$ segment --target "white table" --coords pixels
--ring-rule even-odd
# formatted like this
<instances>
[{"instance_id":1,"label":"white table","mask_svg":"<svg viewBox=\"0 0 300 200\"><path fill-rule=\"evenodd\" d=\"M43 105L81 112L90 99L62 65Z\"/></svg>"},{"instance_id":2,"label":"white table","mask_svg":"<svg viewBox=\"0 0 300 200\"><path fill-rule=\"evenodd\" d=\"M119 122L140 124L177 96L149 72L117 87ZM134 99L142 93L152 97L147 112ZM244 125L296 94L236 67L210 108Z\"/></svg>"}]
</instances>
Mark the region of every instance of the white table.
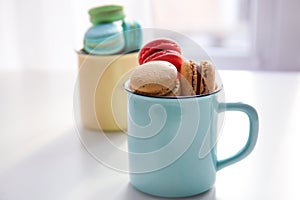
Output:
<instances>
[{"instance_id":1,"label":"white table","mask_svg":"<svg viewBox=\"0 0 300 200\"><path fill-rule=\"evenodd\" d=\"M73 109L73 95L76 73L30 71L32 72L0 72L0 200L41 200L92 200L107 199L123 200L159 199L134 190L129 183L128 174L113 170L96 161L82 146L74 128ZM300 120L300 72L257 72L235 71L220 71L225 88L226 98L228 102L242 101L255 107L259 113L260 121L260 131L257 146L250 156L238 163L222 170L217 173L217 180L213 189L206 193L187 199L217 199L221 200L284 199L288 200L300 199L300 195L298 191L300 184ZM218 150L220 157L225 157L234 153L244 144L247 134L248 125L244 115L228 114L225 123Z\"/></svg>"}]
</instances>

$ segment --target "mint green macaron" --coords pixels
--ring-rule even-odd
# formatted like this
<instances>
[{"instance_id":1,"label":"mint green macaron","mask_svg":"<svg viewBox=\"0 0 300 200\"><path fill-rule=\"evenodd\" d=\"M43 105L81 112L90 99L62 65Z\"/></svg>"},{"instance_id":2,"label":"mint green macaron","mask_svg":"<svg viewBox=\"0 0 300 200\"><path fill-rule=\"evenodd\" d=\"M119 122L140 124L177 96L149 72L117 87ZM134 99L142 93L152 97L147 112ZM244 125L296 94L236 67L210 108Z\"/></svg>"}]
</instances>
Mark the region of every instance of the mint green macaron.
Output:
<instances>
[{"instance_id":1,"label":"mint green macaron","mask_svg":"<svg viewBox=\"0 0 300 200\"><path fill-rule=\"evenodd\" d=\"M123 8L123 6L117 5L106 5L104 6L96 7L89 10L90 20L90 22L94 25L100 24L103 23L110 23L115 21L122 20L125 18L125 14Z\"/></svg>"}]
</instances>

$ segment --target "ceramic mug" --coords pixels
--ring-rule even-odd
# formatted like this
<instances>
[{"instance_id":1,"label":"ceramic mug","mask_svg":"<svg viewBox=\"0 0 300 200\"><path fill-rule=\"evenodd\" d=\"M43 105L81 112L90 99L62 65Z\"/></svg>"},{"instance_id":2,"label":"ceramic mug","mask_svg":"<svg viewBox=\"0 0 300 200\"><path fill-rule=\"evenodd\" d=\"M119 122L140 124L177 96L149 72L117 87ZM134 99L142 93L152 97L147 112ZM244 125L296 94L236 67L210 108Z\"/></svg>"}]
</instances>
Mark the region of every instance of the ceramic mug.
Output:
<instances>
[{"instance_id":1,"label":"ceramic mug","mask_svg":"<svg viewBox=\"0 0 300 200\"><path fill-rule=\"evenodd\" d=\"M79 94L81 123L83 127L90 129L106 131L118 131L127 129L126 100L126 95L122 87L117 87L118 83L123 76L139 64L137 62L138 53L137 52L125 54L111 55L106 56L87 54L82 51L77 52L78 60L78 66L79 70L78 74L79 86Z\"/></svg>"},{"instance_id":2,"label":"ceramic mug","mask_svg":"<svg viewBox=\"0 0 300 200\"><path fill-rule=\"evenodd\" d=\"M152 195L164 197L185 197L199 194L208 190L213 187L215 180L217 171L241 160L251 153L255 146L258 134L258 116L256 110L249 105L241 103L224 103L223 92L222 87L213 93L208 95L189 97L155 97L145 96L133 93L128 88L128 81L124 86L127 92L128 114L128 141L129 163L130 182L137 189L141 191ZM225 111L240 111L244 113L248 116L250 125L249 134L246 145L236 154L224 160L218 160L216 153L216 145L218 134L222 120Z\"/></svg>"}]
</instances>

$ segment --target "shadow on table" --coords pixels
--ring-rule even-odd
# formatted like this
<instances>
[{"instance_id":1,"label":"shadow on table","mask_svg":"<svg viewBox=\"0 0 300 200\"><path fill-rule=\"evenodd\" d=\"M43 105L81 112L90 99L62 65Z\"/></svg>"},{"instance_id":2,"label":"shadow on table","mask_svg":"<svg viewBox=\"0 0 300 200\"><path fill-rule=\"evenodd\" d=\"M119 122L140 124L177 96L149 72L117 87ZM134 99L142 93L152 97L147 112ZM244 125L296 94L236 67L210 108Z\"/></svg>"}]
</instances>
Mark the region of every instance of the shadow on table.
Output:
<instances>
[{"instance_id":1,"label":"shadow on table","mask_svg":"<svg viewBox=\"0 0 300 200\"><path fill-rule=\"evenodd\" d=\"M162 199L160 200L172 199L174 198L167 198L158 197L146 194L137 190L129 183L128 184L125 191L124 197L126 197L123 199L138 200L142 199L145 200L157 200ZM215 200L216 198L215 199L216 194L215 187L213 187L213 188L201 194L185 198L175 198L174 199L187 200Z\"/></svg>"}]
</instances>

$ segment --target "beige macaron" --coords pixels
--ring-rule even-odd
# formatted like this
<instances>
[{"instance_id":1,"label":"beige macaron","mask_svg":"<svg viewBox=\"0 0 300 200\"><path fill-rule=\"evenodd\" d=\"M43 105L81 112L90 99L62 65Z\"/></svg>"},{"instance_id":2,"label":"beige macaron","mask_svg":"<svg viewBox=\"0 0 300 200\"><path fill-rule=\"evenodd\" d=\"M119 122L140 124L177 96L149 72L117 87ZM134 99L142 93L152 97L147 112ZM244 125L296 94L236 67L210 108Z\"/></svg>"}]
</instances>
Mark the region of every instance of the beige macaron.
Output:
<instances>
[{"instance_id":1,"label":"beige macaron","mask_svg":"<svg viewBox=\"0 0 300 200\"><path fill-rule=\"evenodd\" d=\"M131 75L129 88L134 92L140 94L152 96L173 96L178 94L180 85L177 78L177 71L176 67L172 64L166 61L152 61L141 65L134 69Z\"/></svg>"},{"instance_id":2,"label":"beige macaron","mask_svg":"<svg viewBox=\"0 0 300 200\"><path fill-rule=\"evenodd\" d=\"M212 93L215 89L215 71L213 66L211 62L207 61L201 61L200 64L197 63L191 60L186 60L182 63L180 72L181 74L181 95L184 96L198 95Z\"/></svg>"},{"instance_id":3,"label":"beige macaron","mask_svg":"<svg viewBox=\"0 0 300 200\"><path fill-rule=\"evenodd\" d=\"M211 93L216 89L215 76L215 70L213 65L211 62L204 60L206 61L201 61L200 65L201 67L201 77L203 84L201 84L201 94L204 94Z\"/></svg>"}]
</instances>

